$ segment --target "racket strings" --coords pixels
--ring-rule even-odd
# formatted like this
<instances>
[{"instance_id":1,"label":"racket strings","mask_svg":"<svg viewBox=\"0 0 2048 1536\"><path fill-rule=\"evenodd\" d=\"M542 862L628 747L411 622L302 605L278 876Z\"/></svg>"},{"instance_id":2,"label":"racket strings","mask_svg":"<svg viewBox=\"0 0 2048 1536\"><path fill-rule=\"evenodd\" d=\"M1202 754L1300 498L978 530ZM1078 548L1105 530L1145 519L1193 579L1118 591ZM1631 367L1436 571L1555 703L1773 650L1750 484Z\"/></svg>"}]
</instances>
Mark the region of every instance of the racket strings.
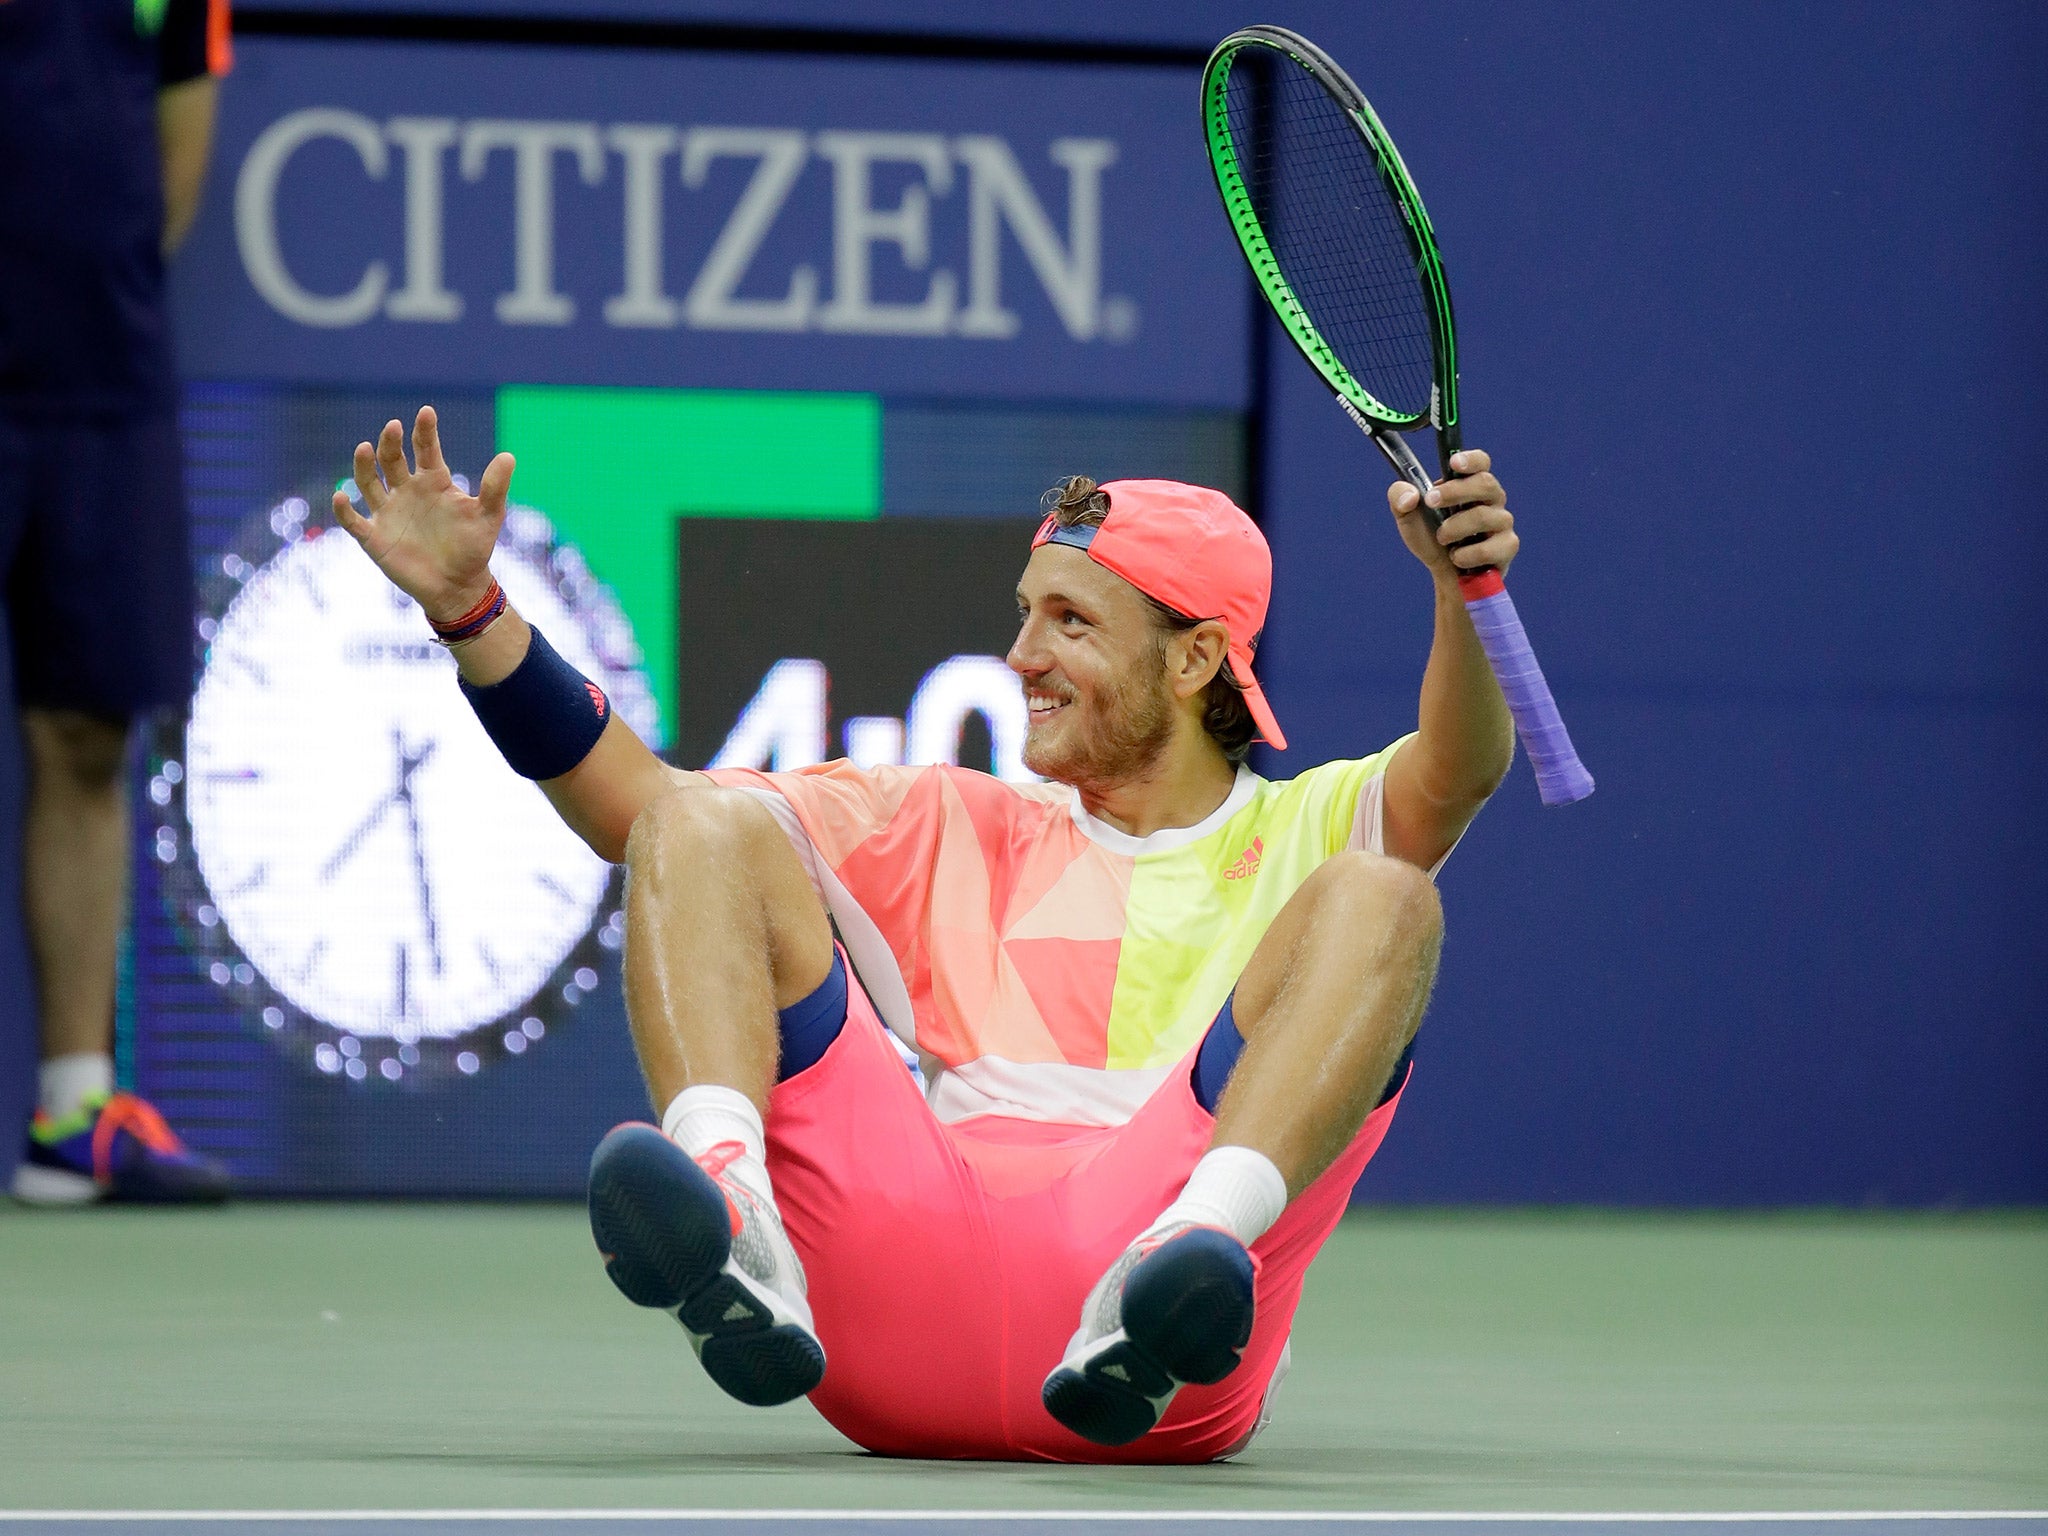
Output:
<instances>
[{"instance_id":1,"label":"racket strings","mask_svg":"<svg viewBox=\"0 0 2048 1536\"><path fill-rule=\"evenodd\" d=\"M1224 86L1229 135L1251 203L1278 267L1307 321L1353 378L1389 410L1415 419L1427 414L1434 380L1434 350L1430 319L1404 212L1373 151L1343 106L1303 67L1259 48L1239 55Z\"/></svg>"}]
</instances>

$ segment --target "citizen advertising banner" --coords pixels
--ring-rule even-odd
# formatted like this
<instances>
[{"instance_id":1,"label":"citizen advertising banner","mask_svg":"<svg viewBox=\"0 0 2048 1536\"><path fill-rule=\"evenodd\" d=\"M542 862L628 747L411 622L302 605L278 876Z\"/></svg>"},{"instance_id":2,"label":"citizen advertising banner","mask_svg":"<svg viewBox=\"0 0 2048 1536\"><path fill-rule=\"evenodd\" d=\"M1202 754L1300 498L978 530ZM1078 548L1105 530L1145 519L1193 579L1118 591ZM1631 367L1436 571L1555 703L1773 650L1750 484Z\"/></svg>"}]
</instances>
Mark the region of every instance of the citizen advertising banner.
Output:
<instances>
[{"instance_id":1,"label":"citizen advertising banner","mask_svg":"<svg viewBox=\"0 0 2048 1536\"><path fill-rule=\"evenodd\" d=\"M186 376L331 383L548 384L866 391L885 395L1238 408L1246 400L1246 287L1201 149L1192 69L319 41L250 38L225 89L212 182L201 222L177 267L178 319Z\"/></svg>"}]
</instances>

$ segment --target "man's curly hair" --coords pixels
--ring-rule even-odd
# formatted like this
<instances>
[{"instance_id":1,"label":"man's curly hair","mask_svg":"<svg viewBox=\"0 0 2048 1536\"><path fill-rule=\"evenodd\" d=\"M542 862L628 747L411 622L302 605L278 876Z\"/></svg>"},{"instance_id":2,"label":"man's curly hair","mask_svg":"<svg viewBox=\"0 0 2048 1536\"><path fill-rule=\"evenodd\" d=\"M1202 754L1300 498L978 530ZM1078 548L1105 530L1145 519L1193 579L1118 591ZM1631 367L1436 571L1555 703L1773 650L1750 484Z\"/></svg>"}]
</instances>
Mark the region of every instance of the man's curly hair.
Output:
<instances>
[{"instance_id":1,"label":"man's curly hair","mask_svg":"<svg viewBox=\"0 0 2048 1536\"><path fill-rule=\"evenodd\" d=\"M1233 676L1227 659L1203 692L1203 726L1233 765L1245 762L1258 729L1244 696L1243 685ZM1059 527L1100 526L1109 512L1110 498L1091 477L1070 476L1044 493L1042 505ZM1162 659L1167 636L1191 629L1204 620L1181 613L1145 594L1156 625L1159 651Z\"/></svg>"}]
</instances>

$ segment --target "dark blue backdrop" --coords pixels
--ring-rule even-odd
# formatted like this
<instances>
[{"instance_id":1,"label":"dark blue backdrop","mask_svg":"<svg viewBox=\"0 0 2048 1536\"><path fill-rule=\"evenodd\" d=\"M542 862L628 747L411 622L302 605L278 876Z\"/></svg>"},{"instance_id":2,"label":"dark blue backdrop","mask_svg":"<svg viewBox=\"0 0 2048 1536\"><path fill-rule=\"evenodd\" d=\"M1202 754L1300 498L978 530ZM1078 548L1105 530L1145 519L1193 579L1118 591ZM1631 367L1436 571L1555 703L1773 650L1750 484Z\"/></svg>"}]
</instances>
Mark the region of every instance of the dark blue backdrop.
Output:
<instances>
[{"instance_id":1,"label":"dark blue backdrop","mask_svg":"<svg viewBox=\"0 0 2048 1536\"><path fill-rule=\"evenodd\" d=\"M1402 143L1443 238L1460 313L1469 441L1494 451L1528 539L1514 588L1601 792L1573 811L1542 812L1522 767L1444 875L1451 936L1410 1102L1364 1191L1396 1200L1972 1203L2048 1199L2048 1048L2037 945L2047 933L2048 692L2033 664L2045 635L2029 585L2046 543L2033 497L2043 471L2045 73L2048 14L2021 4L1738 4L1530 8L1502 0L1411 9L1298 3L1255 15L1213 2L1022 5L985 18L914 0L604 1L610 14L1190 44L1256 18L1297 24L1350 65ZM1295 748L1268 766L1279 773L1379 743L1407 724L1426 638L1428 591L1385 529L1379 461L1291 355L1272 349L1262 513L1277 550L1279 590L1264 671ZM546 0L476 0L435 9L593 15Z\"/></svg>"},{"instance_id":2,"label":"dark blue backdrop","mask_svg":"<svg viewBox=\"0 0 2048 1536\"><path fill-rule=\"evenodd\" d=\"M1331 5L1303 24L1367 83L1431 203L1459 303L1467 441L1495 452L1528 538L1513 584L1601 792L1570 812L1542 812L1521 767L1443 877L1451 931L1407 1121L1367 1178L1384 1198L1696 1202L2037 1200L2048 1194L2042 968L2048 697L2038 666L2044 627L2025 574L2041 563L2044 137L2039 90L2048 32L2035 8L1720 4L1709 7L1435 7L1426 16ZM1275 701L1304 762L1345 749L1409 707L1427 597L1388 546L1373 456L1289 355L1274 353L1267 512L1284 594L1269 639ZM1429 57L1429 72L1384 67L1388 57Z\"/></svg>"}]
</instances>

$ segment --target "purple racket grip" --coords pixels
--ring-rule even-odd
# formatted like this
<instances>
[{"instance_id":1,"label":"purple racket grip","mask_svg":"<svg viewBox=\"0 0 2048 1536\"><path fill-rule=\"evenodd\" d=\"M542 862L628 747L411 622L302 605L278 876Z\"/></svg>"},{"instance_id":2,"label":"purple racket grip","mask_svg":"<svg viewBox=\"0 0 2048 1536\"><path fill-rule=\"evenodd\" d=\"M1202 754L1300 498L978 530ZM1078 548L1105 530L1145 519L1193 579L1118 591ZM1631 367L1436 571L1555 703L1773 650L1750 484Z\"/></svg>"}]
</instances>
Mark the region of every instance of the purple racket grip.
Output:
<instances>
[{"instance_id":1,"label":"purple racket grip","mask_svg":"<svg viewBox=\"0 0 2048 1536\"><path fill-rule=\"evenodd\" d=\"M1535 773L1542 802L1549 807L1581 801L1594 791L1594 779L1578 758L1510 597L1493 572L1487 572L1481 579L1464 583L1466 604L1482 646L1500 684L1514 722Z\"/></svg>"}]
</instances>

